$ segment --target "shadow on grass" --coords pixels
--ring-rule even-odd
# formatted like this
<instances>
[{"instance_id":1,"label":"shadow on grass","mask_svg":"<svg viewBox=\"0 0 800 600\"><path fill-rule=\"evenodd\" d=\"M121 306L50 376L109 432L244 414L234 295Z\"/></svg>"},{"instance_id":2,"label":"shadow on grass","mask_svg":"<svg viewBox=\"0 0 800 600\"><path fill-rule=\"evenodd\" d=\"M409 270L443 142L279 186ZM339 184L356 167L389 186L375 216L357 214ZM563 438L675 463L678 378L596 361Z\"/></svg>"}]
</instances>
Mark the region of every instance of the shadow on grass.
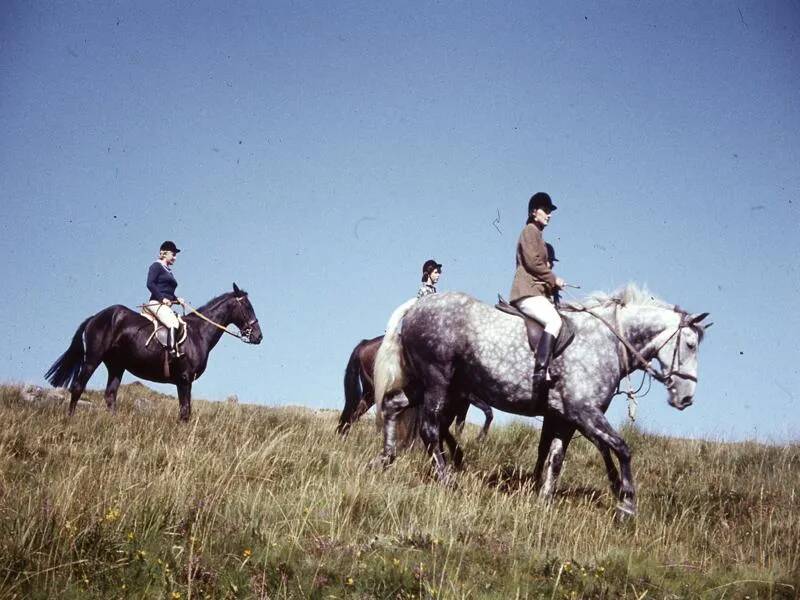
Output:
<instances>
[{"instance_id":1,"label":"shadow on grass","mask_svg":"<svg viewBox=\"0 0 800 600\"><path fill-rule=\"evenodd\" d=\"M537 489L534 471L521 469L516 466L500 466L480 475L482 482L489 487L496 488L506 494L516 494L522 492L535 493ZM568 486L557 489L554 494L556 499L567 499L588 504L593 504L599 507L605 507L608 501L606 490L588 486Z\"/></svg>"}]
</instances>

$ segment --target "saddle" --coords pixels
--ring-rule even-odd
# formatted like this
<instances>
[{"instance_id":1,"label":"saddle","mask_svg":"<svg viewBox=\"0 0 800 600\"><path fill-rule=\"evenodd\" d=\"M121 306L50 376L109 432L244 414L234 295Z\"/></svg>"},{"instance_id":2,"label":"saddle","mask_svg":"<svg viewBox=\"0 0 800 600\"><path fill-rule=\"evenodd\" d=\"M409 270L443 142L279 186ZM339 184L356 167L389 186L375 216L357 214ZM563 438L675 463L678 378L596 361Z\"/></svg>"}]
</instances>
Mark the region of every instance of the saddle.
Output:
<instances>
[{"instance_id":1,"label":"saddle","mask_svg":"<svg viewBox=\"0 0 800 600\"><path fill-rule=\"evenodd\" d=\"M498 294L498 302L495 306L495 308L508 314L522 318L526 327L527 337L531 351L535 354L538 346L539 339L544 329L540 323L521 312L516 307L509 303ZM564 350L573 340L575 336L575 331L571 321L560 313L562 318L562 326L559 335L555 341L552 353L553 359L564 351Z\"/></svg>"},{"instance_id":2,"label":"saddle","mask_svg":"<svg viewBox=\"0 0 800 600\"><path fill-rule=\"evenodd\" d=\"M152 333L147 339L145 346L148 347L153 339L166 351L169 351L168 340L168 329L162 324L151 314L143 308L139 313L146 318L152 323L154 328ZM182 356L181 347L187 336L187 323L178 315L179 327L176 333L176 357Z\"/></svg>"}]
</instances>

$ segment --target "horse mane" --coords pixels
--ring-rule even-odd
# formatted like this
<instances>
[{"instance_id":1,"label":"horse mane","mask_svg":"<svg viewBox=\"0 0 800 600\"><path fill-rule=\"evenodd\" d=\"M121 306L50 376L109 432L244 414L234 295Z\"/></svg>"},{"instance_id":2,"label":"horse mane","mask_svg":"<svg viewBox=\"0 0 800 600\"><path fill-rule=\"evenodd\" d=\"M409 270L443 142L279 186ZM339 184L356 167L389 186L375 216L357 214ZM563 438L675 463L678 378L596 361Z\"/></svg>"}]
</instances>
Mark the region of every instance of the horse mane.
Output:
<instances>
[{"instance_id":1,"label":"horse mane","mask_svg":"<svg viewBox=\"0 0 800 600\"><path fill-rule=\"evenodd\" d=\"M609 294L601 291L594 292L581 301L572 301L564 303L559 307L563 310L577 311L586 308L602 308L614 305L625 306L649 306L657 308L676 309L674 305L668 304L653 294L644 286L631 282Z\"/></svg>"},{"instance_id":2,"label":"horse mane","mask_svg":"<svg viewBox=\"0 0 800 600\"><path fill-rule=\"evenodd\" d=\"M582 301L571 301L560 304L559 310L565 311L579 311L585 308L603 308L615 305L621 306L636 306L660 308L676 311L681 314L688 314L686 311L676 305L669 304L651 293L646 286L640 286L632 281L609 294L605 292L593 292ZM698 341L702 341L705 333L705 329L702 323L691 324L691 328L698 334Z\"/></svg>"},{"instance_id":3,"label":"horse mane","mask_svg":"<svg viewBox=\"0 0 800 600\"><path fill-rule=\"evenodd\" d=\"M196 309L197 311L202 312L213 309L217 307L217 305L235 295L235 292L231 291L220 294ZM248 294L244 290L240 290L241 296L245 296Z\"/></svg>"}]
</instances>

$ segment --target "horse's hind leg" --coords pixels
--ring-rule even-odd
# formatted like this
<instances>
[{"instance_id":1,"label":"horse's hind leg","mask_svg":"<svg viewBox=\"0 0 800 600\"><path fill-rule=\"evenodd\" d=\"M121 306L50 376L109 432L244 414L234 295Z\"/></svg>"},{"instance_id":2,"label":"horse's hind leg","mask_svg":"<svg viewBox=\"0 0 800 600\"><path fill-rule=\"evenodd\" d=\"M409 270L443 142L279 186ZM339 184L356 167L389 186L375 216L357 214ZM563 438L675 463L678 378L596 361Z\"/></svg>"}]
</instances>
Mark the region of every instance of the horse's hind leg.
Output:
<instances>
[{"instance_id":1,"label":"horse's hind leg","mask_svg":"<svg viewBox=\"0 0 800 600\"><path fill-rule=\"evenodd\" d=\"M88 357L82 366L78 375L75 379L70 387L71 396L68 411L69 416L73 415L78 401L85 390L87 384L92 375L99 365L100 360L92 360Z\"/></svg>"},{"instance_id":2,"label":"horse's hind leg","mask_svg":"<svg viewBox=\"0 0 800 600\"><path fill-rule=\"evenodd\" d=\"M552 499L561 471L567 448L574 434L575 428L556 414L550 413L545 416L539 441L537 461L534 472L534 479L539 490L540 497L546 500Z\"/></svg>"},{"instance_id":3,"label":"horse's hind leg","mask_svg":"<svg viewBox=\"0 0 800 600\"><path fill-rule=\"evenodd\" d=\"M446 400L446 386L431 386L424 391L425 399L420 435L428 453L433 459L437 480L445 483L449 482L449 474L441 445L442 415L442 408Z\"/></svg>"},{"instance_id":4,"label":"horse's hind leg","mask_svg":"<svg viewBox=\"0 0 800 600\"><path fill-rule=\"evenodd\" d=\"M409 399L404 393L399 393L386 397L381 405L383 421L383 435L384 439L383 450L380 460L386 468L393 463L396 457L397 447L397 421L399 416L409 405Z\"/></svg>"},{"instance_id":5,"label":"horse's hind leg","mask_svg":"<svg viewBox=\"0 0 800 600\"><path fill-rule=\"evenodd\" d=\"M116 397L122 378L125 369L114 366L108 363L105 363L108 371L108 380L104 395L107 407L110 412L116 413Z\"/></svg>"}]
</instances>

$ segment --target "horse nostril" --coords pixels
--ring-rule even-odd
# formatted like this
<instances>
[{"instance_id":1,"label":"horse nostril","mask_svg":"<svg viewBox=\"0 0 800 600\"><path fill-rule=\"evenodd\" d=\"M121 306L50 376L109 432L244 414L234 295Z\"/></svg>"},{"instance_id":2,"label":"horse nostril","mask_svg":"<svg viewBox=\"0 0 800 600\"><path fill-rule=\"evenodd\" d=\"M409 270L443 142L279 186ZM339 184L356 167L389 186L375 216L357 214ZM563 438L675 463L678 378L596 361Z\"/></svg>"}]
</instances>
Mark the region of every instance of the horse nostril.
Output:
<instances>
[{"instance_id":1,"label":"horse nostril","mask_svg":"<svg viewBox=\"0 0 800 600\"><path fill-rule=\"evenodd\" d=\"M693 397L689 395L688 395L684 397L683 396L681 403L681 407L686 407L690 406L693 402Z\"/></svg>"}]
</instances>

